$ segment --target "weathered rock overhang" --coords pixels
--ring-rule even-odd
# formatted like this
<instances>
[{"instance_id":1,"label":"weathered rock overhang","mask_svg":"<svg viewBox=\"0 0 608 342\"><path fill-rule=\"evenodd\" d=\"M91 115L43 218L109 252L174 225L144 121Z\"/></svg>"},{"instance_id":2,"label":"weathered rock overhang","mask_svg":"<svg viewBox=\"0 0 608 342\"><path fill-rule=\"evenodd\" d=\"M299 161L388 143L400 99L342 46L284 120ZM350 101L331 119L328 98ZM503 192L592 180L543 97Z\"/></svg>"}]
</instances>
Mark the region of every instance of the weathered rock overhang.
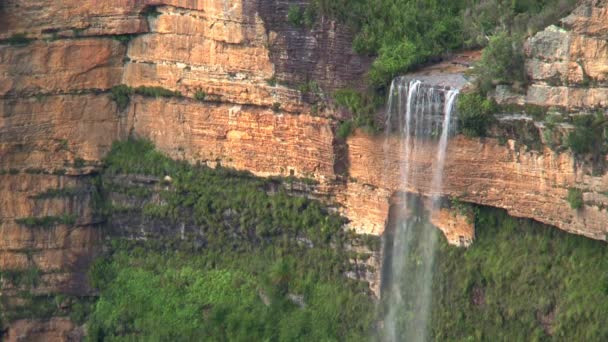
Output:
<instances>
[{"instance_id":1,"label":"weathered rock overhang","mask_svg":"<svg viewBox=\"0 0 608 342\"><path fill-rule=\"evenodd\" d=\"M510 139L505 146L494 139L471 139L459 136L449 141L443 179L443 191L437 194L432 192L432 167L435 159L437 144L434 140L417 141L407 185L403 184L400 175L404 159L401 140L395 137L372 137L359 133L348 139L349 169L350 181L346 188L352 187L352 195L347 196L346 203L358 201L366 196L375 196L384 199L375 206L375 211L358 210L354 204L351 216L360 216L362 221L377 222L372 229L381 230L384 223L380 218L387 217L390 197L394 192L403 191L428 196L449 196L467 202L506 209L513 216L530 218L559 228L572 233L602 240L606 240L608 215L605 205L608 201L608 197L599 195L607 191L608 176L591 176L578 166L570 152L558 153L546 148L542 152L534 151ZM572 209L567 199L569 187L584 189L583 196L587 203L582 209Z\"/></svg>"}]
</instances>

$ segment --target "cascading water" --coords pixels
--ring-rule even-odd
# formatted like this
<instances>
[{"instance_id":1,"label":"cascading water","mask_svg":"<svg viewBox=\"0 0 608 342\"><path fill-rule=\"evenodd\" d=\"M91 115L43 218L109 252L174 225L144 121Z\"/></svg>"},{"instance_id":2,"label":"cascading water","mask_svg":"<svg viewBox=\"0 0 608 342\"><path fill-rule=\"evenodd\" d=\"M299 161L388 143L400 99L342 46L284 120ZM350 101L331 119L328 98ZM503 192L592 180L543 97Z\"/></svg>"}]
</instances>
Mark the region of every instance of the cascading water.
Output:
<instances>
[{"instance_id":1,"label":"cascading water","mask_svg":"<svg viewBox=\"0 0 608 342\"><path fill-rule=\"evenodd\" d=\"M431 303L433 268L437 232L418 216L412 215L410 219L402 219L396 223L394 231L385 244L385 255L383 287L383 298L385 305L384 327L381 338L386 341L426 341ZM390 136L397 134L402 137L400 149L405 161L401 166L401 176L402 188L416 188L415 179L411 176L414 156L421 151L419 146L440 135L435 162L433 166L432 193L433 210L438 207L443 180L443 173L449 136L454 129L455 117L452 112L459 90L447 87L431 86L420 81L397 78L392 83L389 97L386 126L387 142ZM417 202L403 193L401 212L405 213L415 211ZM389 144L385 143L385 149L389 149Z\"/></svg>"}]
</instances>

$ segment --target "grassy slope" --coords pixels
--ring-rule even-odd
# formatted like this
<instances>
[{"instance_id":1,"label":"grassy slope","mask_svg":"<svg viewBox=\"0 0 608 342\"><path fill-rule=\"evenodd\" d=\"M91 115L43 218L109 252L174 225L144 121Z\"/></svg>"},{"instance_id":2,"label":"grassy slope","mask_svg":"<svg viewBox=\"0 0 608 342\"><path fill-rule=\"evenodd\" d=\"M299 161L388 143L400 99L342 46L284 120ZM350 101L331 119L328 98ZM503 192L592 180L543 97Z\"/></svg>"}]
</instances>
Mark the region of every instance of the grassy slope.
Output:
<instances>
[{"instance_id":1,"label":"grassy slope","mask_svg":"<svg viewBox=\"0 0 608 342\"><path fill-rule=\"evenodd\" d=\"M151 144L141 141L117 142L106 161L106 174L133 173L173 177L172 188L162 193L165 205L147 205L140 214L150 218L160 218L179 222L185 218L194 221L207 241L203 248L197 248L188 242L168 237L162 240L145 242L115 241L108 256L97 261L91 273L93 284L102 291L89 322L92 341L100 339L189 340L193 339L250 341L255 340L365 340L373 322L373 304L365 283L349 280L342 274L350 268L349 257L344 246L354 238L341 230L342 221L338 216L328 213L319 202L289 196L282 191L272 195L263 190L266 181L241 173L223 169L214 170L173 161L154 150Z\"/></svg>"},{"instance_id":2,"label":"grassy slope","mask_svg":"<svg viewBox=\"0 0 608 342\"><path fill-rule=\"evenodd\" d=\"M608 318L608 250L606 243L568 234L532 221L510 217L502 210L482 209L477 220L477 239L471 248L465 250L452 248L443 243L437 258L435 287L434 322L433 327L436 338L440 340L526 340L530 339L544 340L550 337L547 333L560 340L579 340L596 341L608 339L608 327L605 323Z\"/></svg>"},{"instance_id":3,"label":"grassy slope","mask_svg":"<svg viewBox=\"0 0 608 342\"><path fill-rule=\"evenodd\" d=\"M342 275L348 268L348 254L342 247L351 237L340 232L340 219L326 213L318 203L281 194L269 195L259 189L266 182L244 174L189 166L171 161L142 142L118 143L108 159L108 173L144 173L162 176L169 173L174 179L175 190L164 194L167 205L150 207L142 212L150 217L177 218L187 207L210 240L206 249L199 250L186 244L157 242L139 243L119 241L114 242L113 253L97 262L92 273L94 282L102 291L89 322L93 337L164 339L177 340L203 336L207 340L365 340L369 338L375 318L374 305L363 288L365 284L349 281ZM448 246L442 237L435 265L432 335L438 340L506 340L551 339L549 333L561 340L607 340L608 329L604 323L608 317L608 257L605 243L567 234L528 220L511 218L502 211L481 208L477 220L477 238L473 246L466 250ZM241 229L233 230L214 214L224 212L226 208L236 208L242 214ZM294 237L305 237L314 243L313 249L295 241ZM302 295L306 305L303 309L288 296Z\"/></svg>"}]
</instances>

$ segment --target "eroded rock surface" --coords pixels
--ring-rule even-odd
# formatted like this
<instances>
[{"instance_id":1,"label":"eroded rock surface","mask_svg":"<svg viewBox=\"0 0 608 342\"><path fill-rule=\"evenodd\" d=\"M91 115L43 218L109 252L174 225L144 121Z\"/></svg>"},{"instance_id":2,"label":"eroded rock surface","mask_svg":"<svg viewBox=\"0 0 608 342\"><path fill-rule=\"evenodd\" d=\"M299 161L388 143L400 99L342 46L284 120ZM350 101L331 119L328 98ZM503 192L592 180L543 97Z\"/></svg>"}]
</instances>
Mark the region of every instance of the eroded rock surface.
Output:
<instances>
[{"instance_id":1,"label":"eroded rock surface","mask_svg":"<svg viewBox=\"0 0 608 342\"><path fill-rule=\"evenodd\" d=\"M286 20L289 4L283 1L158 0L112 1L62 1L6 0L0 4L0 40L6 41L18 33L35 40L25 45L0 44L0 270L15 272L39 269L41 282L30 290L37 294L89 295L86 273L90 260L98 253L102 234L91 203L94 171L115 140L134 135L151 139L159 148L173 157L228 166L263 176L281 175L313 178L321 182L315 192L335 204L351 220L349 227L361 233L383 234L394 192L407 191L430 195L430 178L435 146L428 143L414 159L412 180L420 187L399 188L401 155L396 140L388 139L389 151L383 137L371 137L358 132L345 143L335 137L337 119L345 115L316 107L309 98L322 97L339 87L360 87L370 61L351 52L352 33L334 22L322 18L313 29L291 27ZM465 201L505 208L513 215L532 218L593 239L606 239L608 176L589 176L569 153L530 152L513 142L505 147L492 140L471 140L459 137L449 144L443 195L458 197ZM562 22L562 28L552 27L538 34L527 44L528 71L533 81L526 98L530 103L556 105L575 109L608 106L607 52L608 16L606 1L587 1ZM7 339L68 340L82 330L61 318L41 321L15 321L8 331ZM183 93L181 98L150 98L132 95L126 108L120 110L108 91L119 83L131 86L158 86ZM53 217L72 214L76 221L44 228L27 226L18 219ZM568 186L584 189L585 208L572 210L566 200ZM3 281L1 294L8 297L11 305L20 305L19 286ZM449 224L454 242L467 241L469 230L461 232ZM36 198L48 190L78 189L56 197ZM371 282L378 286L378 273ZM204 93L204 101L193 97Z\"/></svg>"},{"instance_id":2,"label":"eroded rock surface","mask_svg":"<svg viewBox=\"0 0 608 342\"><path fill-rule=\"evenodd\" d=\"M532 84L528 90L526 101L530 103L547 106L558 106L576 110L588 108L608 106L608 3L604 1L585 1L569 16L561 20L561 27L551 26L537 34L528 41L525 48L528 59L526 66Z\"/></svg>"}]
</instances>

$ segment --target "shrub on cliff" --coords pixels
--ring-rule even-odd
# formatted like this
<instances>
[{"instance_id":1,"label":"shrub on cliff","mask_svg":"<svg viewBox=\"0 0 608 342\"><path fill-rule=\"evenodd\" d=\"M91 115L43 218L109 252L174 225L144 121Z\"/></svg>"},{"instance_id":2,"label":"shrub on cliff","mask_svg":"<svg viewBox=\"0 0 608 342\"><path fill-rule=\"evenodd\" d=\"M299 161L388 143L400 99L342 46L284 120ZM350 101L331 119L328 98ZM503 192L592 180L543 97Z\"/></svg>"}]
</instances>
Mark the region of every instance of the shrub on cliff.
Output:
<instances>
[{"instance_id":1,"label":"shrub on cliff","mask_svg":"<svg viewBox=\"0 0 608 342\"><path fill-rule=\"evenodd\" d=\"M111 88L111 98L116 104L119 110L123 110L127 107L130 100L130 96L132 93L132 88L126 85L122 84Z\"/></svg>"},{"instance_id":2,"label":"shrub on cliff","mask_svg":"<svg viewBox=\"0 0 608 342\"><path fill-rule=\"evenodd\" d=\"M354 130L353 123L351 120L346 120L348 121L341 122L338 127L336 133L337 137L341 138L339 139L344 139L348 138Z\"/></svg>"},{"instance_id":3,"label":"shrub on cliff","mask_svg":"<svg viewBox=\"0 0 608 342\"><path fill-rule=\"evenodd\" d=\"M60 216L28 217L16 219L15 222L22 225L29 227L49 228L53 227L57 225L68 225L70 226L75 224L78 216L71 214L64 214Z\"/></svg>"},{"instance_id":4,"label":"shrub on cliff","mask_svg":"<svg viewBox=\"0 0 608 342\"><path fill-rule=\"evenodd\" d=\"M571 148L572 152L578 155L591 155L595 162L599 162L608 151L608 118L600 111L595 115L585 115L573 117L573 122L575 129L567 136L567 145Z\"/></svg>"},{"instance_id":5,"label":"shrub on cliff","mask_svg":"<svg viewBox=\"0 0 608 342\"><path fill-rule=\"evenodd\" d=\"M568 201L572 209L579 209L583 207L584 203L582 190L575 188L569 188L568 191L567 201Z\"/></svg>"},{"instance_id":6,"label":"shrub on cliff","mask_svg":"<svg viewBox=\"0 0 608 342\"><path fill-rule=\"evenodd\" d=\"M354 128L360 127L369 132L372 133L376 131L376 125L374 120L374 116L376 108L379 107L379 101L383 100L379 97L368 94L362 93L352 89L340 89L335 92L333 96L336 105L346 110L352 114L352 120L349 120L342 123L338 130L339 137L346 137L352 132Z\"/></svg>"},{"instance_id":7,"label":"shrub on cliff","mask_svg":"<svg viewBox=\"0 0 608 342\"><path fill-rule=\"evenodd\" d=\"M181 92L177 91L173 91L159 86L140 86L133 89L133 93L148 97L180 97L182 96Z\"/></svg>"},{"instance_id":8,"label":"shrub on cliff","mask_svg":"<svg viewBox=\"0 0 608 342\"><path fill-rule=\"evenodd\" d=\"M312 28L315 22L316 18L316 8L313 4L304 8L304 9L297 5L290 5L287 18L290 24L295 27L301 27Z\"/></svg>"},{"instance_id":9,"label":"shrub on cliff","mask_svg":"<svg viewBox=\"0 0 608 342\"><path fill-rule=\"evenodd\" d=\"M200 102L204 102L206 98L206 93L203 91L199 89L195 92L194 96L195 100L199 101Z\"/></svg>"},{"instance_id":10,"label":"shrub on cliff","mask_svg":"<svg viewBox=\"0 0 608 342\"><path fill-rule=\"evenodd\" d=\"M492 89L499 84L506 84L514 86L514 88L519 89L526 83L526 74L524 68L524 61L522 39L517 37L512 37L505 32L501 32L491 38L489 44L483 51L481 61L475 66L476 82L478 87L484 94Z\"/></svg>"},{"instance_id":11,"label":"shrub on cliff","mask_svg":"<svg viewBox=\"0 0 608 342\"><path fill-rule=\"evenodd\" d=\"M303 26L304 21L303 17L303 12L299 5L290 5L287 18L289 23L295 27L299 27Z\"/></svg>"},{"instance_id":12,"label":"shrub on cliff","mask_svg":"<svg viewBox=\"0 0 608 342\"><path fill-rule=\"evenodd\" d=\"M23 33L16 33L4 41L10 45L16 46L25 45L29 44L33 39L27 37L27 35Z\"/></svg>"},{"instance_id":13,"label":"shrub on cliff","mask_svg":"<svg viewBox=\"0 0 608 342\"><path fill-rule=\"evenodd\" d=\"M486 135L487 131L494 120L493 114L497 111L497 107L493 100L484 97L478 93L467 93L459 96L457 105L459 125L458 126L459 130L464 134L471 137L482 137Z\"/></svg>"}]
</instances>

